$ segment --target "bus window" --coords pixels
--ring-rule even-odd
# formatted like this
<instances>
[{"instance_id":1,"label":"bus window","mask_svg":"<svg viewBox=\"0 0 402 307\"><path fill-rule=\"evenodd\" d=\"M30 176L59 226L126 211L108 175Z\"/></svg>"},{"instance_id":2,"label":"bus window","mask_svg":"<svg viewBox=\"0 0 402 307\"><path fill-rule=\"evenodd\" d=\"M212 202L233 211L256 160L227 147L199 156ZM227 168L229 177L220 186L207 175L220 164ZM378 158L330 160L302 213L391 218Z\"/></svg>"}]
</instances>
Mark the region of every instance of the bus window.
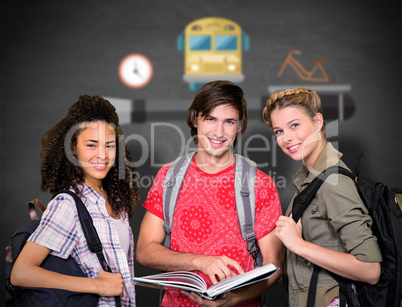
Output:
<instances>
[{"instance_id":1,"label":"bus window","mask_svg":"<svg viewBox=\"0 0 402 307\"><path fill-rule=\"evenodd\" d=\"M189 49L192 51L202 51L211 50L211 37L207 35L200 35L194 36L196 35L191 35L189 38Z\"/></svg>"},{"instance_id":2,"label":"bus window","mask_svg":"<svg viewBox=\"0 0 402 307\"><path fill-rule=\"evenodd\" d=\"M237 50L237 37L233 35L216 35L215 40L215 49L218 51L233 51Z\"/></svg>"}]
</instances>

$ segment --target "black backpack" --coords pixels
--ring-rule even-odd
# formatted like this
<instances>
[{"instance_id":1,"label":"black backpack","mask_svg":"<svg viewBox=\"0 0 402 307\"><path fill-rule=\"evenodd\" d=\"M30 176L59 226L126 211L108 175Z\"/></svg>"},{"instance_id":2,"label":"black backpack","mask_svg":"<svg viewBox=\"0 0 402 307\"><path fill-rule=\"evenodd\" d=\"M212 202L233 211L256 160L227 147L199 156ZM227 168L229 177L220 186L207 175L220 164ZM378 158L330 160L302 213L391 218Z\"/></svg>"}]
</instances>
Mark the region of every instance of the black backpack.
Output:
<instances>
[{"instance_id":1,"label":"black backpack","mask_svg":"<svg viewBox=\"0 0 402 307\"><path fill-rule=\"evenodd\" d=\"M351 307L381 306L392 307L400 307L402 296L402 216L401 205L397 199L401 197L402 190L395 188L388 189L383 183L360 177L358 167L356 167L355 174L346 169L339 166L332 166L320 174L299 194L294 198L292 218L297 222L321 185L329 175L336 173L342 174L351 178L355 183L360 196L364 204L368 210L373 222L371 230L376 237L383 259L380 278L376 285L372 285L347 279L331 272L328 273L339 283L340 289L340 306L344 307L346 302ZM310 283L307 306L310 307L314 306L316 291L318 273L321 268L315 265Z\"/></svg>"},{"instance_id":2,"label":"black backpack","mask_svg":"<svg viewBox=\"0 0 402 307\"><path fill-rule=\"evenodd\" d=\"M57 307L66 306L97 306L99 296L95 294L79 293L59 289L41 288L16 287L11 284L10 277L13 264L29 237L39 225L39 219L36 211L35 206L39 208L43 213L46 209L39 200L35 199L28 204L31 221L26 225L16 231L13 236L10 244L6 249L6 306L19 306L23 307L28 306L42 307L47 306ZM61 193L66 193L70 195L74 198L82 227L90 250L97 255L102 267L106 271L111 272L102 252L102 246L91 218L85 206L76 194L66 189L55 194L52 198ZM40 266L43 268L63 274L80 277L87 277L72 257L70 255L66 260L49 254ZM115 297L116 306L121 306L120 297Z\"/></svg>"}]
</instances>

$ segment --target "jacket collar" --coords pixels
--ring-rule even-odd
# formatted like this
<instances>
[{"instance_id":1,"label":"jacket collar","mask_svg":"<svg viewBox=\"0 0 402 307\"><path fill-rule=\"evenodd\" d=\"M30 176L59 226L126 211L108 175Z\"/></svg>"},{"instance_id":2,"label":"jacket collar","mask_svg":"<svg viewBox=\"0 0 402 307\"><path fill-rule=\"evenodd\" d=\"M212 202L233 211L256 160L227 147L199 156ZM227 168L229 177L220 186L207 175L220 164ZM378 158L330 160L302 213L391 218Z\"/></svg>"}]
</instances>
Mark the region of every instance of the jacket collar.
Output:
<instances>
[{"instance_id":1,"label":"jacket collar","mask_svg":"<svg viewBox=\"0 0 402 307\"><path fill-rule=\"evenodd\" d=\"M318 175L323 171L329 167L338 164L343 154L336 150L330 142L327 142L325 146L320 153L312 168L307 167L305 163L293 177L293 183L298 190L300 190L301 186L309 183Z\"/></svg>"}]
</instances>

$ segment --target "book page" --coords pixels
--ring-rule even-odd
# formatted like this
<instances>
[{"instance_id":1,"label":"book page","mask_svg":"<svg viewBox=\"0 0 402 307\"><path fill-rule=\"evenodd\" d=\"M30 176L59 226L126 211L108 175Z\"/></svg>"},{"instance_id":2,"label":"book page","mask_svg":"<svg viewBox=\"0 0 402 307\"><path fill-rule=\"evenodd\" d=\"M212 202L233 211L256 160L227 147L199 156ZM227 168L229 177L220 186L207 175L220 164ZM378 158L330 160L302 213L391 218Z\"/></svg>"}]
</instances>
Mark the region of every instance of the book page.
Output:
<instances>
[{"instance_id":1,"label":"book page","mask_svg":"<svg viewBox=\"0 0 402 307\"><path fill-rule=\"evenodd\" d=\"M210 287L206 292L209 296L214 297L227 291L239 288L268 278L274 274L278 269L274 265L270 264L268 265L256 268L248 272L231 277L227 279L221 281Z\"/></svg>"},{"instance_id":2,"label":"book page","mask_svg":"<svg viewBox=\"0 0 402 307\"><path fill-rule=\"evenodd\" d=\"M192 272L182 271L177 271L173 272L170 272L152 275L147 276L143 277L136 277L132 279L134 282L139 283L154 284L162 286L176 287L187 290L192 291L196 290L201 293L206 291L206 285L204 280L198 275Z\"/></svg>"}]
</instances>

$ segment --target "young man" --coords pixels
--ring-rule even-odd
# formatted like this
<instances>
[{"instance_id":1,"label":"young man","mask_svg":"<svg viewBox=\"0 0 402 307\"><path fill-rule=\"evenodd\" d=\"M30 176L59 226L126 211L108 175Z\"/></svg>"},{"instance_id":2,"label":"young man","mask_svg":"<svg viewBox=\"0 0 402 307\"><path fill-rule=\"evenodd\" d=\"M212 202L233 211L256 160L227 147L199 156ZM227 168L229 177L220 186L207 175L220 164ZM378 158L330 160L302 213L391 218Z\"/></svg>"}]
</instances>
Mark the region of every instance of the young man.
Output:
<instances>
[{"instance_id":1,"label":"young man","mask_svg":"<svg viewBox=\"0 0 402 307\"><path fill-rule=\"evenodd\" d=\"M171 249L162 246L165 236L164 226L163 203L164 181L170 164L164 166L158 173L144 205L147 211L142 222L136 250L136 260L143 266L164 271L174 271L179 270L194 271L206 281L208 287L220 280L254 269L253 258L247 249L247 242L242 238L236 209L234 183L235 173L235 156L232 152L240 134L244 133L247 125L247 104L240 87L228 81L214 81L206 84L198 91L187 114L187 122L191 129L191 135L198 146L198 150L185 175L175 208L171 238ZM271 263L278 267L282 268L283 258L282 243L272 232L275 224L282 212L278 195L274 182L269 176L258 170L255 180L255 225L254 229L263 258L263 265ZM198 304L204 306L261 306L259 294L282 280L282 269L275 274L267 280L223 294L214 301L203 300L198 294L188 292L167 291L162 303L163 306L194 306Z\"/></svg>"}]
</instances>

